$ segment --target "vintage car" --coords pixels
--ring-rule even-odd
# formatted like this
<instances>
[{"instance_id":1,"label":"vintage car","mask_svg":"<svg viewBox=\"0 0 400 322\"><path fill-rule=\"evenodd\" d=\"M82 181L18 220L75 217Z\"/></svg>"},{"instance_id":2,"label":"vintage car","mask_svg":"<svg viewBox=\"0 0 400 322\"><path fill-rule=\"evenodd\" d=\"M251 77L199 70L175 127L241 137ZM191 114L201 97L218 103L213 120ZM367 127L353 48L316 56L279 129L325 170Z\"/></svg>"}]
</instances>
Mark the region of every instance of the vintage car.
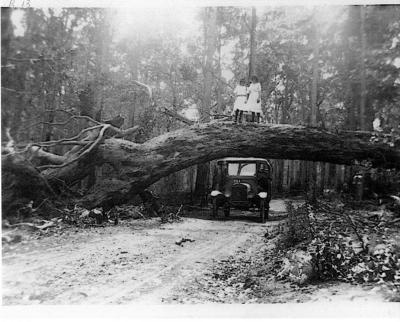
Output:
<instances>
[{"instance_id":1,"label":"vintage car","mask_svg":"<svg viewBox=\"0 0 400 322\"><path fill-rule=\"evenodd\" d=\"M253 208L258 208L260 215L260 221L264 222L268 219L269 209L269 205L271 198L272 167L268 160L259 158L235 158L231 157L222 159L217 161L217 172L213 184L213 191L211 192L212 208L212 217L218 216L218 208L223 208L225 216L229 216L231 207L246 210Z\"/></svg>"}]
</instances>

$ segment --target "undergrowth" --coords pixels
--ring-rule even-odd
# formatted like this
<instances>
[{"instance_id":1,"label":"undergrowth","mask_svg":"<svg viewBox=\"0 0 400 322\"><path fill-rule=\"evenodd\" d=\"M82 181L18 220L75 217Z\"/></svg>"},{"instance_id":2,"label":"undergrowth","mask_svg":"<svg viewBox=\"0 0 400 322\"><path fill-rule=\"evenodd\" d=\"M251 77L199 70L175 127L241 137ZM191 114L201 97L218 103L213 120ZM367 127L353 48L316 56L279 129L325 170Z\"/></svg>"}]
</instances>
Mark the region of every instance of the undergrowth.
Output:
<instances>
[{"instance_id":1,"label":"undergrowth","mask_svg":"<svg viewBox=\"0 0 400 322\"><path fill-rule=\"evenodd\" d=\"M329 281L336 280L354 283L376 283L384 285L390 289L392 293L391 300L400 300L400 250L398 234L399 227L394 226L396 214L382 209L374 212L350 209L339 203L318 202L315 206L307 203L295 208L292 203L288 202L287 207L288 216L286 226L286 231L279 237L277 259L280 264L277 272L278 276L302 283L306 281Z\"/></svg>"}]
</instances>

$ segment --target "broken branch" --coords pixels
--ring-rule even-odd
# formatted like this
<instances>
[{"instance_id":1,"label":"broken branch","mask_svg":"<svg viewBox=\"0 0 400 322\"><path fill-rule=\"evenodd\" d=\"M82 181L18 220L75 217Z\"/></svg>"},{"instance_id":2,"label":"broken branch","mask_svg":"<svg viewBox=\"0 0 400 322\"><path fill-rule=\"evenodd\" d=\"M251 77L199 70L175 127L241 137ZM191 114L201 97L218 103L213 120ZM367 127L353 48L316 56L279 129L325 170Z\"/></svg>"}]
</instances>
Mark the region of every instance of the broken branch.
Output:
<instances>
[{"instance_id":1,"label":"broken branch","mask_svg":"<svg viewBox=\"0 0 400 322\"><path fill-rule=\"evenodd\" d=\"M58 165L46 165L38 167L40 170L52 168L60 168L65 167L77 161L85 156L94 150L100 143L104 137L104 133L107 129L111 127L111 125L104 125L99 134L98 137L94 143L92 143L90 147L77 157L65 163Z\"/></svg>"}]
</instances>

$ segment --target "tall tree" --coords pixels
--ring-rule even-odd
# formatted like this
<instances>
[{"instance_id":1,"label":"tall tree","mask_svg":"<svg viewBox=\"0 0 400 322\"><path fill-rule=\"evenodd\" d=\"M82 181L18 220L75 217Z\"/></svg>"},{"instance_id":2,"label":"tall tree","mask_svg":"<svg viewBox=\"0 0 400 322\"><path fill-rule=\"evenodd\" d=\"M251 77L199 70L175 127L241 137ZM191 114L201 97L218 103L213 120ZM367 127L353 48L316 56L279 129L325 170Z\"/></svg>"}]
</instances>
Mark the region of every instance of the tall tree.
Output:
<instances>
[{"instance_id":1,"label":"tall tree","mask_svg":"<svg viewBox=\"0 0 400 322\"><path fill-rule=\"evenodd\" d=\"M256 61L255 62L256 54L256 33L257 19L256 8L252 6L251 12L250 33L250 38L249 59L249 73L248 78L250 79L252 75L255 75Z\"/></svg>"},{"instance_id":2,"label":"tall tree","mask_svg":"<svg viewBox=\"0 0 400 322\"><path fill-rule=\"evenodd\" d=\"M11 41L13 34L13 29L11 19L11 8L7 8L3 7L1 10L1 61L2 65L1 76L2 89L1 102L3 107L1 110L1 120L2 125L1 129L2 133L2 137L5 137L5 128L9 127L10 123L11 111L5 107L11 104L10 103L11 96L5 94L3 88L4 87L10 86L12 72L15 67L14 65L10 64L8 59L10 55L11 45Z\"/></svg>"},{"instance_id":3,"label":"tall tree","mask_svg":"<svg viewBox=\"0 0 400 322\"><path fill-rule=\"evenodd\" d=\"M365 22L365 8L362 4L360 7L360 18L361 24L360 22L361 53L360 82L361 86L360 95L361 95L360 100L360 124L361 130L367 130L366 121L366 97L367 93L366 84L366 67L365 63L366 55L366 45Z\"/></svg>"},{"instance_id":4,"label":"tall tree","mask_svg":"<svg viewBox=\"0 0 400 322\"><path fill-rule=\"evenodd\" d=\"M222 114L222 103L223 105L222 98L223 89L222 76L222 65L221 67L222 61L221 52L223 39L222 38L222 27L223 11L222 13L223 8L218 6L217 11L217 65L217 72L216 70L217 78L216 98L217 102L217 111Z\"/></svg>"},{"instance_id":5,"label":"tall tree","mask_svg":"<svg viewBox=\"0 0 400 322\"><path fill-rule=\"evenodd\" d=\"M203 95L203 104L201 110L201 121L206 123L210 118L210 110L212 103L212 94L214 75L213 77L215 66L215 54L217 47L217 7L208 7L204 9L204 20L203 24L204 30L204 63L203 72L204 76ZM197 171L195 189L195 195L201 198L201 205L204 205L206 201L205 197L208 191L209 180L210 176L210 162L197 165Z\"/></svg>"},{"instance_id":6,"label":"tall tree","mask_svg":"<svg viewBox=\"0 0 400 322\"><path fill-rule=\"evenodd\" d=\"M319 39L318 26L316 21L317 13L316 11L314 12L313 27L314 34L313 41L312 64L312 73L311 96L311 113L310 126L317 126L317 112L318 108L317 103L318 88L319 62Z\"/></svg>"},{"instance_id":7,"label":"tall tree","mask_svg":"<svg viewBox=\"0 0 400 322\"><path fill-rule=\"evenodd\" d=\"M317 103L318 91L319 65L319 40L319 28L317 22L318 13L315 8L313 18L313 31L314 35L313 40L313 45L312 72L311 97L310 101L311 103L311 112L310 125L314 127L317 126L317 115L318 107ZM311 200L315 201L317 192L317 162L309 162L310 170L309 174L310 178L309 183L309 189L311 196Z\"/></svg>"},{"instance_id":8,"label":"tall tree","mask_svg":"<svg viewBox=\"0 0 400 322\"><path fill-rule=\"evenodd\" d=\"M214 76L213 76L215 65L215 55L217 44L217 7L208 7L204 9L204 21L203 25L204 31L204 65L203 69L204 77L203 102L201 112L201 120L204 121L210 120L209 119L210 108L212 104L212 96L213 82Z\"/></svg>"}]
</instances>

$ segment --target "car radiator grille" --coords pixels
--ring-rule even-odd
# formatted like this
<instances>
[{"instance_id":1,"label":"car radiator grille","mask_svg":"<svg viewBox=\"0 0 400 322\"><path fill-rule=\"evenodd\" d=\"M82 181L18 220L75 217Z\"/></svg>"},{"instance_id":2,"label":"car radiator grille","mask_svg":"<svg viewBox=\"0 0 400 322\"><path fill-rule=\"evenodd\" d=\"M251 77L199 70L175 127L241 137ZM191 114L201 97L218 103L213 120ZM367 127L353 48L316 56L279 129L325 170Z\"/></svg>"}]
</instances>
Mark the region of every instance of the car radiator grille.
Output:
<instances>
[{"instance_id":1,"label":"car radiator grille","mask_svg":"<svg viewBox=\"0 0 400 322\"><path fill-rule=\"evenodd\" d=\"M247 188L245 185L241 184L237 184L232 186L232 190L231 199L233 201L246 201L247 199Z\"/></svg>"}]
</instances>

